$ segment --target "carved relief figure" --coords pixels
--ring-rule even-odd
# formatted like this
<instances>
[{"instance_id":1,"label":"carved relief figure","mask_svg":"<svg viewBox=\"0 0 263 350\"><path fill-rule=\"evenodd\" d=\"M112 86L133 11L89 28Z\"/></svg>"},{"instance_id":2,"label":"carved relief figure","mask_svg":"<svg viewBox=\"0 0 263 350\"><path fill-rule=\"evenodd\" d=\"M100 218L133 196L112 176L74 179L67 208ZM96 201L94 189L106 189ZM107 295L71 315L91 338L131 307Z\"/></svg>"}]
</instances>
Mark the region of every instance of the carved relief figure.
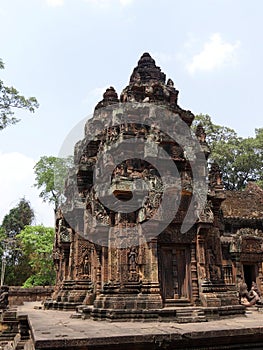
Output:
<instances>
[{"instance_id":1,"label":"carved relief figure","mask_svg":"<svg viewBox=\"0 0 263 350\"><path fill-rule=\"evenodd\" d=\"M130 272L134 272L136 271L137 261L137 253L135 248L133 248L135 247L131 248L128 258L129 258L129 270Z\"/></svg>"},{"instance_id":2,"label":"carved relief figure","mask_svg":"<svg viewBox=\"0 0 263 350\"><path fill-rule=\"evenodd\" d=\"M90 277L91 273L91 263L89 255L85 255L83 262L83 267L82 269L83 275Z\"/></svg>"}]
</instances>

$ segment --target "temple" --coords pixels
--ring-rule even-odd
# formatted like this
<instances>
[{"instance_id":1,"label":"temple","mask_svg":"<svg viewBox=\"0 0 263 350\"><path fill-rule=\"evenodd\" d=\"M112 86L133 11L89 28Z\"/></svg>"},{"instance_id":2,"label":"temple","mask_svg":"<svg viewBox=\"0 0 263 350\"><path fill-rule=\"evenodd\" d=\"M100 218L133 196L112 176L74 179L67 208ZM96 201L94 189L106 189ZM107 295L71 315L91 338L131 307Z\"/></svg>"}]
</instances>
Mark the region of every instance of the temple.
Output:
<instances>
[{"instance_id":1,"label":"temple","mask_svg":"<svg viewBox=\"0 0 263 350\"><path fill-rule=\"evenodd\" d=\"M75 145L74 165L66 182L65 194L66 202L56 214L56 235L53 255L57 273L56 288L53 298L45 303L46 308L72 310L77 307L86 318L116 320L176 320L180 322L204 321L213 318L244 313L244 307L239 303L238 286L243 279L250 286L253 280L262 288L263 235L262 230L263 209L262 190L251 184L246 191L229 193L224 190L219 167L214 163L209 163L210 150L206 142L206 134L201 124L197 127L194 137L199 147L191 139L190 128L195 116L178 105L178 93L172 80L168 79L148 53L144 53L133 71L128 85L122 92L119 98L113 87L108 88L95 108L93 118L86 123L85 138ZM251 197L251 206L247 205L247 199Z\"/></svg>"},{"instance_id":2,"label":"temple","mask_svg":"<svg viewBox=\"0 0 263 350\"><path fill-rule=\"evenodd\" d=\"M249 182L244 191L226 191L226 199L222 204L222 213L223 217L222 222L223 224L221 238L221 245L223 260L224 279L227 285L234 285L238 286L241 281L246 282L249 291L252 286L252 281L256 283L261 292L263 291L263 276L262 272L263 252L263 190L253 182Z\"/></svg>"}]
</instances>

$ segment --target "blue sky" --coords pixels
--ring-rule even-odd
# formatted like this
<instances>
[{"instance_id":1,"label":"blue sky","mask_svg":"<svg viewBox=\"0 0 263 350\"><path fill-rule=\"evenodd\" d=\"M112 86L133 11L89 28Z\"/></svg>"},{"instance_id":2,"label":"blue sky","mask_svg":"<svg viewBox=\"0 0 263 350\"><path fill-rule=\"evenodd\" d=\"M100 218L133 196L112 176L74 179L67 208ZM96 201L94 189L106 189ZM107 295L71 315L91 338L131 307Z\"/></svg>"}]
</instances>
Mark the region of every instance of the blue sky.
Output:
<instances>
[{"instance_id":1,"label":"blue sky","mask_svg":"<svg viewBox=\"0 0 263 350\"><path fill-rule=\"evenodd\" d=\"M5 70L1 71L1 78L6 84L13 85L26 96L36 96L41 106L34 115L22 112L17 113L23 119L20 123L1 131L0 144L1 173L0 178L0 219L25 195L31 202L36 212L36 223L53 224L52 208L42 203L32 185L34 177L32 168L42 155L58 155L63 142L74 126L86 116L90 115L106 87L114 86L119 94L127 84L132 70L143 52L149 52L168 78L172 78L179 93L179 105L195 113L209 114L215 123L234 128L240 136L253 136L255 128L262 127L261 107L263 70L262 23L263 1L256 0L154 0L0 0L0 27L1 33L0 56L5 64Z\"/></svg>"}]
</instances>

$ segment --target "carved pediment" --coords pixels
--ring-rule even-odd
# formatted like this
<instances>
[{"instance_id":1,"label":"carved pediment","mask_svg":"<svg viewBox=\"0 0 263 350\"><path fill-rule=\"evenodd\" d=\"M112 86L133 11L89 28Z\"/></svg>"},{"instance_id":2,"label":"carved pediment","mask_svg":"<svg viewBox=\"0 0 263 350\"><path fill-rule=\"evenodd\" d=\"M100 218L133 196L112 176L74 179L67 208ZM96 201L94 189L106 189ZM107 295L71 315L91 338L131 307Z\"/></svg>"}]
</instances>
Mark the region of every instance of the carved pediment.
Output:
<instances>
[{"instance_id":1,"label":"carved pediment","mask_svg":"<svg viewBox=\"0 0 263 350\"><path fill-rule=\"evenodd\" d=\"M158 242L161 243L185 243L190 244L193 240L195 236L195 232L193 229L185 233L181 233L180 228L178 227L168 227L166 230L161 233L158 237Z\"/></svg>"},{"instance_id":2,"label":"carved pediment","mask_svg":"<svg viewBox=\"0 0 263 350\"><path fill-rule=\"evenodd\" d=\"M243 237L242 239L242 243L241 248L242 252L247 253L262 253L263 249L263 238L255 237Z\"/></svg>"}]
</instances>

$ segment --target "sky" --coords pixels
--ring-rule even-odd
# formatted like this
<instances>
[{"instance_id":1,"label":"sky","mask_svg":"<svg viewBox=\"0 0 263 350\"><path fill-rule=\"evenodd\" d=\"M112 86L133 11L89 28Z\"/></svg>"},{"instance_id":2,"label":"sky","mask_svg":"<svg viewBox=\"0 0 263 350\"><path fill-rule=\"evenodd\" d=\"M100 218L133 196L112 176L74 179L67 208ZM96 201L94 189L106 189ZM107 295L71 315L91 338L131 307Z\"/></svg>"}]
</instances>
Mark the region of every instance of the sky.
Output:
<instances>
[{"instance_id":1,"label":"sky","mask_svg":"<svg viewBox=\"0 0 263 350\"><path fill-rule=\"evenodd\" d=\"M83 120L91 116L96 104L107 87L114 86L119 95L126 86L133 69L144 52L150 53L167 77L172 79L179 92L179 104L182 108L191 110L194 114L210 114L214 123L231 127L242 137L254 136L254 129L263 126L261 113L262 105L263 51L262 40L263 24L262 20L263 4L261 0L75 0L0 0L0 56L5 64L5 69L0 71L1 77L5 84L16 87L26 97L35 96L41 105L34 114L20 111L15 115L22 119L20 123L9 127L0 132L0 225L4 215L24 197L29 200L36 214L35 224L54 225L53 207L43 203L38 196L39 192L34 186L34 166L41 156L60 155L62 145L76 125L83 125Z\"/></svg>"}]
</instances>

